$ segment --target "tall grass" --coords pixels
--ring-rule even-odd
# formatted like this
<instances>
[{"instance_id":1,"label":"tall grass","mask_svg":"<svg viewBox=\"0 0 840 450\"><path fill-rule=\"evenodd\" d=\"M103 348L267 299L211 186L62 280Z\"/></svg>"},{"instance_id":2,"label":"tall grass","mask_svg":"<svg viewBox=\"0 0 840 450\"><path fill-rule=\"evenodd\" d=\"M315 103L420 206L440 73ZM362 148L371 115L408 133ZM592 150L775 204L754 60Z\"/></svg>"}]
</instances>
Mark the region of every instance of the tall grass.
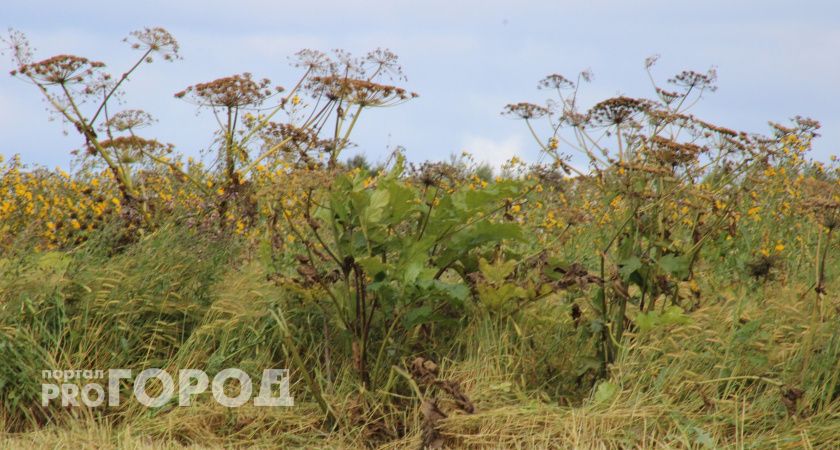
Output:
<instances>
[{"instance_id":1,"label":"tall grass","mask_svg":"<svg viewBox=\"0 0 840 450\"><path fill-rule=\"evenodd\" d=\"M271 311L286 310L296 347L310 364L324 361L323 322L317 311L307 312L289 304L294 297L270 280L267 264L232 240L207 239L189 229L167 226L116 252L107 235L70 251L21 255L3 260L0 287L0 372L2 403L3 447L74 445L135 448L239 446L314 446L349 447L377 445L417 448L420 441L421 418L418 398L400 402L402 410L354 418L356 427L325 428L324 417L298 373L292 375L295 408L242 408L228 411L204 395L194 407L147 409L127 400L118 409L40 408L40 370L52 368L200 368L211 373L236 365L256 377L263 367L287 367L289 347ZM567 301L560 297L528 307L517 321L475 314L454 343L438 348L441 376L459 380L476 406L476 414L453 413L439 423L442 436L451 447L492 448L831 448L840 445L840 322L834 310L825 321L812 321L813 297L802 295L806 283L773 281L763 290L738 287L705 292L689 323L626 335L609 378L595 385L580 376L580 358L592 352L580 346L581 331L574 328ZM331 373L314 373L329 403L348 421L361 398L356 383L340 381L352 377L349 361L335 360ZM369 431L373 423L391 430L393 439L386 443ZM785 398L794 388L803 392L792 401ZM363 395L399 395L400 389ZM583 315L595 313L584 306Z\"/></svg>"}]
</instances>

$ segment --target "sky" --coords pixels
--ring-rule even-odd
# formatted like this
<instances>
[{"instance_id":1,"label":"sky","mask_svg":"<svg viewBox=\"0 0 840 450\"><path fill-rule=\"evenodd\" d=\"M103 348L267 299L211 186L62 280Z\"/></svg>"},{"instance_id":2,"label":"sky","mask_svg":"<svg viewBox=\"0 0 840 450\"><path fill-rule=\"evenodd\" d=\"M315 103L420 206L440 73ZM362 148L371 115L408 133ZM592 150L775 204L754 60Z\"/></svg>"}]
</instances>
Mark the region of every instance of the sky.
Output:
<instances>
[{"instance_id":1,"label":"sky","mask_svg":"<svg viewBox=\"0 0 840 450\"><path fill-rule=\"evenodd\" d=\"M186 86L245 71L289 87L301 73L289 65L288 57L304 48L328 51L339 47L360 55L381 46L398 54L408 79L403 85L421 96L398 107L366 113L354 132L355 152L365 153L371 161L382 161L396 145L404 147L410 161L446 159L465 150L496 167L514 155L533 162L541 156L524 123L499 114L506 103L544 100L544 93L535 88L541 77L556 72L571 77L589 68L595 77L579 94L583 107L615 95L652 97L653 92L643 64L646 56L661 55L653 75L662 82L684 69L703 71L716 66L719 89L696 106L692 113L709 122L751 132L769 132L767 121L783 122L796 115L811 116L824 124L811 156L822 161L840 150L840 3L834 1L660 1L650 0L456 1L275 1L151 0L131 2L77 0L32 2L0 0L0 25L26 32L40 59L60 53L70 53L105 62L114 73L121 73L136 56L122 40L131 30L162 25L180 41L183 60L142 67L126 86L125 107L145 109L159 121L144 134L175 145L180 153L194 157L210 145L215 122L210 114L196 114L194 106L172 96ZM7 56L0 58L0 155L20 154L25 163L70 168L71 150L79 147L82 139L71 129L50 118L36 88L5 74L13 68Z\"/></svg>"}]
</instances>

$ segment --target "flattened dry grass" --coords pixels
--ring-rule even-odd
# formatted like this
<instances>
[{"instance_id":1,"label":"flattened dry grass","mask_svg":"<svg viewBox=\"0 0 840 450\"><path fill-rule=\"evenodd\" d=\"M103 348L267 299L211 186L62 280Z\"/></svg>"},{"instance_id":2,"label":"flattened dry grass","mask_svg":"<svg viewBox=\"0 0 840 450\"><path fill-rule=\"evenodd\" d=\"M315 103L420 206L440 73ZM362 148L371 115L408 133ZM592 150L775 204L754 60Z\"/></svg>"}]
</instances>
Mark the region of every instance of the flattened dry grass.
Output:
<instances>
[{"instance_id":1,"label":"flattened dry grass","mask_svg":"<svg viewBox=\"0 0 840 450\"><path fill-rule=\"evenodd\" d=\"M475 414L459 412L443 398L440 405L448 417L437 423L443 442L451 448L840 448L840 298L828 295L820 303L806 286L774 282L761 289L742 287L707 288L690 312L690 323L628 334L607 382L614 392L584 377L576 383L574 362L592 353L581 341L568 313L569 302L558 297L530 307L516 323L480 317L471 321L440 361L441 378L457 380L475 405ZM123 256L71 255L69 263L43 260L26 266L30 276L7 275L1 288L0 332L4 377L14 383L2 389L26 386L42 367L132 367L152 364L172 370L185 367L213 369L235 366L258 372L263 367L286 365L282 339L268 311L284 306L283 292L267 281L264 268L253 262L230 267L228 250L193 251L190 242L178 235L153 237ZM167 406L156 411L128 404L114 411L41 411L27 409L38 393L19 388L16 403L7 402L0 413L0 448L419 448L422 443L420 401L415 397L400 397L386 386L375 392L359 392L345 363L336 361L328 384L323 373L317 373L327 398L343 423L331 430L301 379L293 374L294 408L223 408L203 396L190 408ZM307 363L315 367L324 351L317 337L322 331L319 323L300 322L297 337ZM350 418L360 399L400 398L392 409Z\"/></svg>"},{"instance_id":2,"label":"flattened dry grass","mask_svg":"<svg viewBox=\"0 0 840 450\"><path fill-rule=\"evenodd\" d=\"M823 307L824 320L812 322L815 307L813 295L801 296L802 287L776 287L773 295L758 302L744 298L745 292L727 292L691 313L692 323L632 337L613 369L609 383L619 386L616 395L605 400L593 395L578 407L559 406L531 394L508 392L516 380L492 369L500 367L477 355L456 367L478 407L477 414L454 414L441 422L443 434L455 448L840 448L840 319L830 299ZM802 396L788 406L783 395L791 389L802 389Z\"/></svg>"}]
</instances>

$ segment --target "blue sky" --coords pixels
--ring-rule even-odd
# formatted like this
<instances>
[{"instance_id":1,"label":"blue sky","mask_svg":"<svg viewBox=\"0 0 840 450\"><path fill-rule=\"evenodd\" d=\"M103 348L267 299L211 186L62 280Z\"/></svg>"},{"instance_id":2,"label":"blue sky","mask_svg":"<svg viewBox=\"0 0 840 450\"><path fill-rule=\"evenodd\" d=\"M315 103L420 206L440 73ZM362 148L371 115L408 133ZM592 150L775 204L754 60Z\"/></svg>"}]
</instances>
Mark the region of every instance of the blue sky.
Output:
<instances>
[{"instance_id":1,"label":"blue sky","mask_svg":"<svg viewBox=\"0 0 840 450\"><path fill-rule=\"evenodd\" d=\"M662 55L654 73L662 81L683 69L718 69L719 89L694 109L696 115L727 127L766 133L768 120L782 122L795 115L812 116L824 125L812 156L823 160L840 149L840 3L829 1L636 1L597 0L583 1L314 1L160 1L114 2L81 0L29 2L4 0L0 24L26 32L41 58L67 52L106 62L118 74L135 55L120 40L132 30L147 26L164 26L180 41L183 61L144 67L127 87L126 106L146 109L160 121L145 134L176 145L181 153L194 156L209 145L214 121L207 113L197 116L192 105L173 98L173 93L195 83L246 71L287 86L299 75L286 58L302 48L328 50L339 47L359 54L380 46L398 53L408 77L407 87L421 97L396 108L372 112L363 118L354 136L359 148L373 160L382 159L391 147L402 144L411 160L441 159L465 149L496 166L514 154L533 161L539 155L523 124L499 115L506 102L543 99L535 83L550 72L570 76L589 68L596 76L581 95L584 105L613 95L650 96L652 92L642 64L647 55ZM4 74L0 77L0 155L20 153L26 163L69 167L69 150L79 146L80 138L58 122L50 122L35 88ZM3 74L12 68L7 59L0 59Z\"/></svg>"}]
</instances>

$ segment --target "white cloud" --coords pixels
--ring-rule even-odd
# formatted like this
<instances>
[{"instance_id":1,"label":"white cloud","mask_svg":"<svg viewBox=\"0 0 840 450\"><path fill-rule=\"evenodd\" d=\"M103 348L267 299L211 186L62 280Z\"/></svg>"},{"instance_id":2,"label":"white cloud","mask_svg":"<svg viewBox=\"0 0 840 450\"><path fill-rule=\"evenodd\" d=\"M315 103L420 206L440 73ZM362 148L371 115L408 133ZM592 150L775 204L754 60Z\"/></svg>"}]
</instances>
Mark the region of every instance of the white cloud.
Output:
<instances>
[{"instance_id":1,"label":"white cloud","mask_svg":"<svg viewBox=\"0 0 840 450\"><path fill-rule=\"evenodd\" d=\"M498 174L501 166L515 156L529 164L546 164L552 161L551 157L534 149L534 145L519 135L510 135L503 139L495 139L474 135L468 135L462 139L462 150L469 152L478 163L482 162L490 164ZM571 176L581 173L585 174L590 172L590 168L585 158L578 154L572 154L570 159L564 162L573 169Z\"/></svg>"},{"instance_id":2,"label":"white cloud","mask_svg":"<svg viewBox=\"0 0 840 450\"><path fill-rule=\"evenodd\" d=\"M501 140L472 135L468 135L462 141L464 150L472 154L477 161L487 163L498 170L503 164L515 156L523 158L523 151L524 145L521 136L517 135L512 135Z\"/></svg>"}]
</instances>

